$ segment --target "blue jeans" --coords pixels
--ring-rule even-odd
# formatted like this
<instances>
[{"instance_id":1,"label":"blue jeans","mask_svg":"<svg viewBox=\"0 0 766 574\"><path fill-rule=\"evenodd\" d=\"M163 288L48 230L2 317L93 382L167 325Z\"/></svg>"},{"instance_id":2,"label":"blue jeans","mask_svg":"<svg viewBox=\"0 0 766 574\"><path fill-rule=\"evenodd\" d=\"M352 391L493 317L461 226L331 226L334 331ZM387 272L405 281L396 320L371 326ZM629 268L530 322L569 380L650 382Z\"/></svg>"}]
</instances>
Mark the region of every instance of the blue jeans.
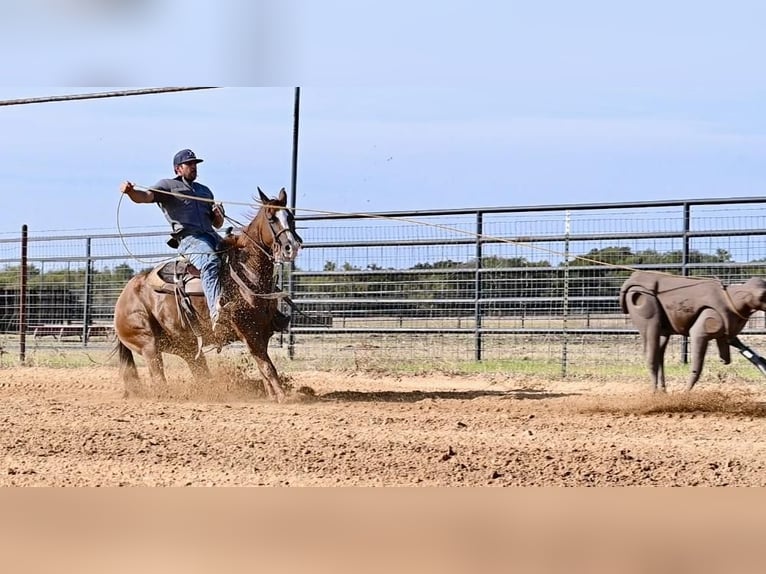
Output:
<instances>
[{"instance_id":1,"label":"blue jeans","mask_svg":"<svg viewBox=\"0 0 766 574\"><path fill-rule=\"evenodd\" d=\"M221 237L216 233L201 233L184 237L179 244L178 251L188 259L200 272L202 286L212 321L217 320L217 304L220 299L222 292L219 278L221 266L221 259L218 252Z\"/></svg>"}]
</instances>

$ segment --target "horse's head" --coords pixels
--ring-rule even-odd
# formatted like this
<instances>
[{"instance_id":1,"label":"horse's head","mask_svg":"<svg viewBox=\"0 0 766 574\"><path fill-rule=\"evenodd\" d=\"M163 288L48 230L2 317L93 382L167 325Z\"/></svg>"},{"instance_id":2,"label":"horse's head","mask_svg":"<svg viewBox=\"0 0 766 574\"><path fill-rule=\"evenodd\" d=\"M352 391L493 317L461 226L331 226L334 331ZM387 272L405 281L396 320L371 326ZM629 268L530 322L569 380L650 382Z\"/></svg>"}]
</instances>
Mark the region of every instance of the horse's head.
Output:
<instances>
[{"instance_id":1,"label":"horse's head","mask_svg":"<svg viewBox=\"0 0 766 574\"><path fill-rule=\"evenodd\" d=\"M294 212L287 207L287 195L285 189L281 189L277 198L273 199L266 196L259 187L258 191L262 205L255 217L248 227L248 236L253 237L258 237L266 249L271 252L273 259L277 263L294 261L302 245L302 241L295 228Z\"/></svg>"}]
</instances>

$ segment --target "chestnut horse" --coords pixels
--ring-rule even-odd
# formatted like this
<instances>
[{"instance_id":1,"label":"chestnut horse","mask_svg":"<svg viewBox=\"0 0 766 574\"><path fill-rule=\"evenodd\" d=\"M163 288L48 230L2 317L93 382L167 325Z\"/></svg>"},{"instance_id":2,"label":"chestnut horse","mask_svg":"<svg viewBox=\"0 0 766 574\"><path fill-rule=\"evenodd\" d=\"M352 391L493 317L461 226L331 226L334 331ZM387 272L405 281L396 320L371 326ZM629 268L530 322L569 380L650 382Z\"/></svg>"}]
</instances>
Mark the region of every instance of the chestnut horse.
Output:
<instances>
[{"instance_id":1,"label":"chestnut horse","mask_svg":"<svg viewBox=\"0 0 766 574\"><path fill-rule=\"evenodd\" d=\"M175 293L158 292L147 280L151 272L143 272L130 279L116 302L114 320L121 376L127 387L140 382L133 354L139 353L147 364L153 386L163 389L167 383L164 372L162 353L178 355L185 360L196 380L201 384L210 378L210 372L200 345L204 343L220 348L239 339L245 343L265 380L264 386L272 399L283 401L284 393L277 372L268 354L268 343L274 331L272 324L279 298L273 292L274 263L294 261L303 242L295 230L294 214L286 207L287 197L283 187L277 199L270 199L258 188L262 205L248 225L223 239L221 249L225 250L220 277L229 320L222 332L213 333L204 296L200 293L188 298L199 320L190 322L184 315Z\"/></svg>"}]
</instances>

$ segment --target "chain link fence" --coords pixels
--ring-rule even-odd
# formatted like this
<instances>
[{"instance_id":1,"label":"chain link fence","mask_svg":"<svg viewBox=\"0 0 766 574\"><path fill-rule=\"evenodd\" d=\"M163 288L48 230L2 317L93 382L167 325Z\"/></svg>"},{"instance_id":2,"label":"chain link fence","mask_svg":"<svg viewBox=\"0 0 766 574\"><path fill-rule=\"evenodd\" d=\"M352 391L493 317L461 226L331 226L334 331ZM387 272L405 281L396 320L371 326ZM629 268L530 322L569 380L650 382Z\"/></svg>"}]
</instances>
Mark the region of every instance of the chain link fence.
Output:
<instances>
[{"instance_id":1,"label":"chain link fence","mask_svg":"<svg viewBox=\"0 0 766 574\"><path fill-rule=\"evenodd\" d=\"M273 337L270 350L277 360L306 368L446 370L466 366L560 376L600 376L644 366L637 333L618 306L619 287L633 269L652 269L680 275L716 277L726 284L741 282L754 275L766 275L766 199L730 199L403 212L298 216L298 227L306 243L294 266L279 269L279 285L293 301L291 330ZM129 277L175 255L165 244L166 230L150 229L139 232L66 235L29 234L27 249L28 351L106 349L114 342L111 324L114 303ZM0 334L4 356L18 352L19 334L21 239L19 233L0 234ZM756 346L766 332L763 313L755 313L742 336ZM680 337L668 350L668 364L685 362L687 353Z\"/></svg>"}]
</instances>

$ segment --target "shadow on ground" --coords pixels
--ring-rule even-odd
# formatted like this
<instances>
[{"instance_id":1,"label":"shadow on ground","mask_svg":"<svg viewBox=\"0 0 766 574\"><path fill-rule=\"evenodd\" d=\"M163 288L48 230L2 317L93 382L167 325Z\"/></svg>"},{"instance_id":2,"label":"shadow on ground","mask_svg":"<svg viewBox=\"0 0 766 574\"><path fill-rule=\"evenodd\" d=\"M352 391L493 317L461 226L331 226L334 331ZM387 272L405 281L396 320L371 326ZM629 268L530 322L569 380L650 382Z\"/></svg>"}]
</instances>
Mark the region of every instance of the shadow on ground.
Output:
<instances>
[{"instance_id":1,"label":"shadow on ground","mask_svg":"<svg viewBox=\"0 0 766 574\"><path fill-rule=\"evenodd\" d=\"M518 389L505 391L487 390L464 391L337 391L315 396L316 400L323 401L370 402L393 402L412 403L429 399L452 400L471 400L484 397L496 397L501 399L528 400L540 400L579 395L579 393L554 393L531 389Z\"/></svg>"}]
</instances>

